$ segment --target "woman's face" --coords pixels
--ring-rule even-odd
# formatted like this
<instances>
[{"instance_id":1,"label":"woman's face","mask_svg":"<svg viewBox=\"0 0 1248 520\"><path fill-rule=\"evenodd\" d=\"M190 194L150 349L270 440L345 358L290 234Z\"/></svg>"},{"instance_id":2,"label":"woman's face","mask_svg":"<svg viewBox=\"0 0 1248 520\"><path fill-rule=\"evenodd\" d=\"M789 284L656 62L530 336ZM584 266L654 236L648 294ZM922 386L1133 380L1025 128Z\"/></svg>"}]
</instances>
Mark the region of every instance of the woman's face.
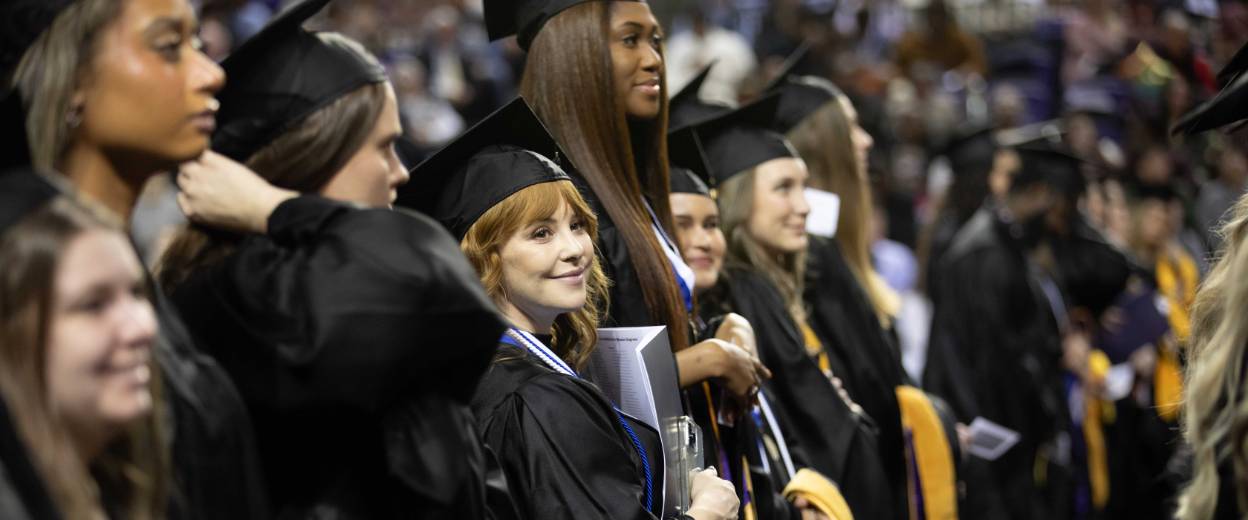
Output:
<instances>
[{"instance_id":1,"label":"woman's face","mask_svg":"<svg viewBox=\"0 0 1248 520\"><path fill-rule=\"evenodd\" d=\"M72 96L71 111L80 111L81 124L73 138L79 142L95 146L107 153L151 162L154 170L196 158L206 149L215 126L216 101L213 95L224 86L224 74L221 68L198 49L198 23L191 5L185 0L125 0L117 19L106 26L99 36L96 54L87 70L81 86Z\"/></svg>"},{"instance_id":2,"label":"woman's face","mask_svg":"<svg viewBox=\"0 0 1248 520\"><path fill-rule=\"evenodd\" d=\"M857 172L861 178L866 178L869 152L873 145L873 138L861 127L856 110L847 97L842 95L838 98L850 129L851 139L855 154L856 163L858 168Z\"/></svg>"},{"instance_id":3,"label":"woman's face","mask_svg":"<svg viewBox=\"0 0 1248 520\"><path fill-rule=\"evenodd\" d=\"M153 309L147 299L142 267L124 236L119 232L97 229L82 232L70 241L63 254L55 275L53 306L49 329L47 360L47 382L52 410L75 431L93 436L110 435L150 412L152 405L150 389L150 356L157 332L157 324Z\"/></svg>"},{"instance_id":4,"label":"woman's face","mask_svg":"<svg viewBox=\"0 0 1248 520\"><path fill-rule=\"evenodd\" d=\"M574 212L566 200L551 217L528 223L515 232L499 250L505 300L502 304L505 315L519 312L535 323L552 323L558 315L579 310L586 304L588 270L594 260L593 244L584 220Z\"/></svg>"},{"instance_id":5,"label":"woman's face","mask_svg":"<svg viewBox=\"0 0 1248 520\"><path fill-rule=\"evenodd\" d=\"M363 145L321 191L322 195L328 198L352 202L370 207L390 207L397 195L397 188L409 180L409 174L400 161L395 148L396 141L401 138L402 133L395 93L387 83L384 106L375 125Z\"/></svg>"},{"instance_id":6,"label":"woman's face","mask_svg":"<svg viewBox=\"0 0 1248 520\"><path fill-rule=\"evenodd\" d=\"M700 292L712 288L716 283L725 258L726 244L725 236L719 226L719 210L714 200L704 195L687 193L672 193L669 198L678 240L684 260L695 272L695 291Z\"/></svg>"},{"instance_id":7,"label":"woman's face","mask_svg":"<svg viewBox=\"0 0 1248 520\"><path fill-rule=\"evenodd\" d=\"M658 116L661 107L663 60L661 53L662 30L645 2L611 2L610 47L613 65L613 75L618 97L624 100L628 117L639 119L652 119Z\"/></svg>"},{"instance_id":8,"label":"woman's face","mask_svg":"<svg viewBox=\"0 0 1248 520\"><path fill-rule=\"evenodd\" d=\"M746 230L752 238L774 254L785 254L801 252L807 247L806 220L810 210L804 194L808 179L808 171L800 160L792 158L778 158L763 163L754 170L753 202Z\"/></svg>"}]
</instances>

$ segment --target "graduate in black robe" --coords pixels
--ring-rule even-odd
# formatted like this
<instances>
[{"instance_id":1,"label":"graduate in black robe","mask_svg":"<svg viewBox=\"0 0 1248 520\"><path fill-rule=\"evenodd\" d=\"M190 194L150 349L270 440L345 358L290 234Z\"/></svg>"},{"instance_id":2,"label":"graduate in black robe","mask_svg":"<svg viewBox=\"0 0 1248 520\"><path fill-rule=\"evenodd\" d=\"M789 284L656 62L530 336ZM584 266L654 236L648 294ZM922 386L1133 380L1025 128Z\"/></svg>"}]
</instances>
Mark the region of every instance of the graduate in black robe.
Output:
<instances>
[{"instance_id":1,"label":"graduate in black robe","mask_svg":"<svg viewBox=\"0 0 1248 520\"><path fill-rule=\"evenodd\" d=\"M924 382L926 389L948 400L960 420L967 423L981 416L1020 433L1020 442L988 466L988 470L967 493L974 504L966 514L990 517L1006 512L1012 518L1038 518L1067 514L1070 451L1069 413L1063 388L1062 347L1058 323L1065 311L1057 283L1038 271L1031 257L1047 232L1047 215L1069 177L1080 174L1069 156L1046 149L1020 149L1024 166L1011 183L1009 198L1001 205L987 204L962 228L935 274L933 323Z\"/></svg>"},{"instance_id":2,"label":"graduate in black robe","mask_svg":"<svg viewBox=\"0 0 1248 520\"><path fill-rule=\"evenodd\" d=\"M802 518L803 510L795 504L799 496L834 519L849 512L835 484L808 467L804 458L787 440L770 409L765 394L756 395L757 402L743 402L729 393L723 380L712 379L687 388L683 392L687 409L701 429L707 464L716 466L723 477L733 483L740 499L743 518L776 519ZM725 242L721 231L704 229L719 214L709 185L709 168L696 133L691 129L680 129L669 135L669 148L673 162L671 169L672 206L682 254L699 256L711 262L695 266L695 290L700 300L693 327L700 342L715 337L725 323L734 328L739 317L730 316L726 306L705 295L719 283L718 265L722 265L724 250L714 244ZM814 497L793 491L794 499L785 498L793 480L800 480L797 485L815 482L826 493L814 493ZM697 213L707 207L713 214Z\"/></svg>"},{"instance_id":3,"label":"graduate in black robe","mask_svg":"<svg viewBox=\"0 0 1248 520\"><path fill-rule=\"evenodd\" d=\"M171 449L175 488L169 508L170 518L268 518L266 501L257 462L255 443L246 409L231 381L219 365L202 353L187 335L177 314L159 294L151 299L161 329L154 352L165 389L163 406L170 419L173 431ZM17 0L0 5L0 20L4 20L4 30L0 32L0 74L7 78L15 72L18 63L40 36L49 30L57 16L76 4L76 0ZM167 158L133 157L135 161L167 160ZM25 115L8 115L14 121L25 121ZM16 140L5 139L7 146L13 146Z\"/></svg>"},{"instance_id":4,"label":"graduate in black robe","mask_svg":"<svg viewBox=\"0 0 1248 520\"><path fill-rule=\"evenodd\" d=\"M855 122L844 109L849 106L848 98L834 85L824 78L794 75L788 67L765 90L781 95L774 128L788 133L811 168L811 176L827 189L841 189L839 195L850 201L845 210L858 212L839 215L841 238L808 237L803 300L809 312L810 325L830 355L830 360L846 391L878 430L878 445L898 511L913 509L922 515L956 514L955 445L957 439L951 416L940 417L941 408L910 384L902 366L898 340L882 321L883 314L864 289L861 281L876 276L870 265L859 266L863 271L857 275L842 247L843 236L865 236L867 223L860 219L869 214L869 201L854 201L851 197L870 197L860 172L836 163L834 154L852 148ZM847 132L840 143L826 140L837 136L818 130L832 125L843 125ZM788 60L792 67L801 59L800 52ZM909 429L903 429L903 418L909 414ZM935 415L937 421L918 420Z\"/></svg>"},{"instance_id":5,"label":"graduate in black robe","mask_svg":"<svg viewBox=\"0 0 1248 520\"><path fill-rule=\"evenodd\" d=\"M866 518L893 518L899 515L878 449L877 428L853 409L826 373L845 369L815 338L814 331L795 322L779 289L756 268L730 258L720 285L706 296L746 318L755 329L760 358L774 376L764 385L786 437L800 448L811 468L836 482L855 516ZM710 107L700 113L687 112L704 146L714 180L722 189L723 183L741 173L770 160L793 157L791 149L783 137L772 132L778 100L773 94L736 110L726 112Z\"/></svg>"},{"instance_id":6,"label":"graduate in black robe","mask_svg":"<svg viewBox=\"0 0 1248 520\"><path fill-rule=\"evenodd\" d=\"M579 308L562 310L539 325L525 302L534 302L532 306L548 305L540 289L518 294L506 290L508 282L482 259L494 257L519 231L500 231L486 243L469 242L468 235L488 211L514 197L539 197L548 184L565 183L571 188L571 178L549 158L559 158L558 147L525 102L518 98L468 131L414 170L410 197L402 201L439 219L463 244L471 261L481 269L480 277L493 285L486 289L515 311L508 314L515 324L500 341L499 351L471 404L484 441L498 456L523 518L595 518L650 519L662 517L662 481L658 470L663 462L657 431L621 412L595 386L579 377L577 364L588 347L571 321L589 317L584 307L603 295L607 283L589 249L563 260L570 272L579 269L584 277L586 300ZM592 218L587 206L575 190L555 194L581 218ZM556 222L550 232L557 237L567 232ZM486 229L494 229L500 216L491 216ZM585 242L592 244L593 224L589 224ZM507 223L527 230L529 222ZM693 496L693 511L700 507L698 495Z\"/></svg>"},{"instance_id":7,"label":"graduate in black robe","mask_svg":"<svg viewBox=\"0 0 1248 520\"><path fill-rule=\"evenodd\" d=\"M503 518L511 508L499 481L487 481L491 458L478 441L466 404L494 352L504 325L453 241L437 222L409 211L367 208L305 194L282 202L268 217L266 232L242 234L215 258L193 262L193 270L171 264L172 300L184 312L188 328L206 350L228 370L252 411L275 513L279 517L331 516L338 518L485 518L488 501ZM384 71L303 30L300 23L320 10L328 0L302 2L279 16L224 63L234 80L219 94L223 106L213 146L242 161L313 111L359 87L384 82Z\"/></svg>"}]
</instances>

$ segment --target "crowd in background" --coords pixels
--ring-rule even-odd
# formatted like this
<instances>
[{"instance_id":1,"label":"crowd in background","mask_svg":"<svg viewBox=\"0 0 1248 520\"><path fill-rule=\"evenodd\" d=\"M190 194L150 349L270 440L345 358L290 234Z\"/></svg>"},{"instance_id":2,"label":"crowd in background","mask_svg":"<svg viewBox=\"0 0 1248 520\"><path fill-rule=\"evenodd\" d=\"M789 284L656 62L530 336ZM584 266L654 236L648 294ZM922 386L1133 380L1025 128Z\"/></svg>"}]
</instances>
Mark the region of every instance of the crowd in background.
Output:
<instances>
[{"instance_id":1,"label":"crowd in background","mask_svg":"<svg viewBox=\"0 0 1248 520\"><path fill-rule=\"evenodd\" d=\"M651 5L665 27L669 91L676 91L708 64L715 63L700 93L704 100L731 104L753 97L799 47L809 47L796 72L828 77L851 97L875 143L868 160L878 217L872 257L884 278L904 297L903 317L898 324L907 370L917 377L922 370L930 310L923 295L928 233L956 177L941 152L961 129L986 125L1001 129L1023 127L1058 135L1090 164L1086 213L1107 237L1130 250L1153 229L1168 251L1191 261L1203 274L1220 242L1215 225L1244 189L1248 170L1242 134L1170 135L1175 119L1218 92L1215 74L1248 38L1248 3L1233 1L1091 0L1087 1L993 0L982 1L676 0ZM335 3L311 26L337 31L361 41L384 62L395 85L405 132L404 159L412 166L515 95L525 56L513 40L488 42L480 0L359 0ZM283 7L281 0L203 0L201 35L208 55L220 61ZM1126 194L1139 185L1160 186L1173 193L1164 211L1129 211ZM165 223L179 218L173 204L155 199L167 218L143 219L142 238L154 241Z\"/></svg>"}]
</instances>

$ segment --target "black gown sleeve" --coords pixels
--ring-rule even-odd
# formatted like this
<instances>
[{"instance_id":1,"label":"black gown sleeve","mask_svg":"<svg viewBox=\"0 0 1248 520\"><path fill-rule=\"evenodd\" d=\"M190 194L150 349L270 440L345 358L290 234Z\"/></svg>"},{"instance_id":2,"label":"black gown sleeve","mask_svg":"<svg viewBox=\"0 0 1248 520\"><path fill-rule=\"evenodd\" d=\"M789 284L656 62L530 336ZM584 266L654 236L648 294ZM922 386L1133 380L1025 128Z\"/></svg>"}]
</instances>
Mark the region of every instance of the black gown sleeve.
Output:
<instances>
[{"instance_id":1,"label":"black gown sleeve","mask_svg":"<svg viewBox=\"0 0 1248 520\"><path fill-rule=\"evenodd\" d=\"M538 368L517 366L531 361L521 359L501 361L495 365L482 383L483 393L494 396L473 404L484 442L497 454L522 517L532 519L581 518L652 520L658 518L645 509L637 454L612 407L591 384Z\"/></svg>"},{"instance_id":2,"label":"black gown sleeve","mask_svg":"<svg viewBox=\"0 0 1248 520\"><path fill-rule=\"evenodd\" d=\"M204 331L223 340L212 342L213 353L231 371L250 400L281 409L337 406L372 412L387 408L395 397L427 387L466 403L495 350L504 325L452 237L428 217L400 210L363 209L306 195L282 203L270 217L268 235L247 237L232 255L184 283L174 295L190 315L204 303L233 318L200 323L202 329L231 325L238 329L227 333ZM246 349L227 337L249 337Z\"/></svg>"}]
</instances>

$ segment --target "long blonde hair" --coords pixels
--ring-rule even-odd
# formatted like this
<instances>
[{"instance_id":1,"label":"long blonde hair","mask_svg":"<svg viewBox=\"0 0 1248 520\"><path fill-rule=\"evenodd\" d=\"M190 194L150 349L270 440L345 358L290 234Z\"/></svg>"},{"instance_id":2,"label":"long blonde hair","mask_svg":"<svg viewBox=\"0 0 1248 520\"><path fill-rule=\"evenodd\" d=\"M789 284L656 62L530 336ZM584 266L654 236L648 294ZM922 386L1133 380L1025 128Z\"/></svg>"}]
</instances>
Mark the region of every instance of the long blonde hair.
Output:
<instances>
[{"instance_id":1,"label":"long blonde hair","mask_svg":"<svg viewBox=\"0 0 1248 520\"><path fill-rule=\"evenodd\" d=\"M757 271L777 288L785 302L788 313L799 324L806 322L807 313L803 301L804 280L806 263L806 251L776 255L768 253L764 246L749 234L747 225L753 210L754 190L757 166L743 173L738 174L721 183L718 188L718 200L721 213L721 226L727 240L726 262L729 266L750 268Z\"/></svg>"},{"instance_id":2,"label":"long blonde hair","mask_svg":"<svg viewBox=\"0 0 1248 520\"><path fill-rule=\"evenodd\" d=\"M94 59L100 31L121 14L121 0L77 0L67 7L55 19L49 28L42 33L25 53L16 68L13 78L9 78L27 102L27 115L26 128L29 135L33 165L45 170L52 170L70 145L72 133L68 118L74 93L88 79L88 68Z\"/></svg>"},{"instance_id":3,"label":"long blonde hair","mask_svg":"<svg viewBox=\"0 0 1248 520\"><path fill-rule=\"evenodd\" d=\"M1245 394L1245 358L1248 354L1248 322L1239 315L1248 305L1248 206L1248 197L1240 197L1233 209L1229 220L1221 229L1224 247L1217 261L1198 291L1192 312L1192 332L1189 345L1182 418L1184 433L1194 452L1193 479L1181 494L1177 516L1182 519L1203 519L1212 517L1217 505L1219 478L1217 467L1224 456L1232 460L1238 504L1248 506L1248 398Z\"/></svg>"},{"instance_id":4,"label":"long blonde hair","mask_svg":"<svg viewBox=\"0 0 1248 520\"><path fill-rule=\"evenodd\" d=\"M598 222L591 209L570 181L555 181L533 185L518 191L486 211L470 228L461 242L461 249L477 272L488 295L497 303L506 300L500 252L505 243L520 229L532 222L552 217L565 202L578 217L584 220L587 231L593 241L597 241ZM554 352L578 370L583 367L597 341L597 326L606 309L609 283L595 254L589 254L591 264L587 270L587 301L581 310L560 315L555 321L552 348Z\"/></svg>"},{"instance_id":5,"label":"long blonde hair","mask_svg":"<svg viewBox=\"0 0 1248 520\"><path fill-rule=\"evenodd\" d=\"M0 393L13 413L15 425L63 518L85 519L102 517L104 504L126 518L145 520L163 519L169 484L169 458L163 426L159 371L151 366L154 412L134 424L91 463L85 463L70 436L68 426L52 410L46 375L55 279L60 257L73 238L88 230L101 228L121 233L121 226L98 211L90 211L63 196L34 212L0 236L0 263L5 269L0 275Z\"/></svg>"},{"instance_id":6,"label":"long blonde hair","mask_svg":"<svg viewBox=\"0 0 1248 520\"><path fill-rule=\"evenodd\" d=\"M788 132L787 137L806 164L810 174L810 187L838 194L841 200L836 236L851 271L867 295L881 323L888 324L899 309L899 299L895 292L885 284L872 265L870 257L870 233L875 211L868 179L860 173L862 169L857 160L852 139L852 130L841 103L849 103L842 93L833 98Z\"/></svg>"}]
</instances>

